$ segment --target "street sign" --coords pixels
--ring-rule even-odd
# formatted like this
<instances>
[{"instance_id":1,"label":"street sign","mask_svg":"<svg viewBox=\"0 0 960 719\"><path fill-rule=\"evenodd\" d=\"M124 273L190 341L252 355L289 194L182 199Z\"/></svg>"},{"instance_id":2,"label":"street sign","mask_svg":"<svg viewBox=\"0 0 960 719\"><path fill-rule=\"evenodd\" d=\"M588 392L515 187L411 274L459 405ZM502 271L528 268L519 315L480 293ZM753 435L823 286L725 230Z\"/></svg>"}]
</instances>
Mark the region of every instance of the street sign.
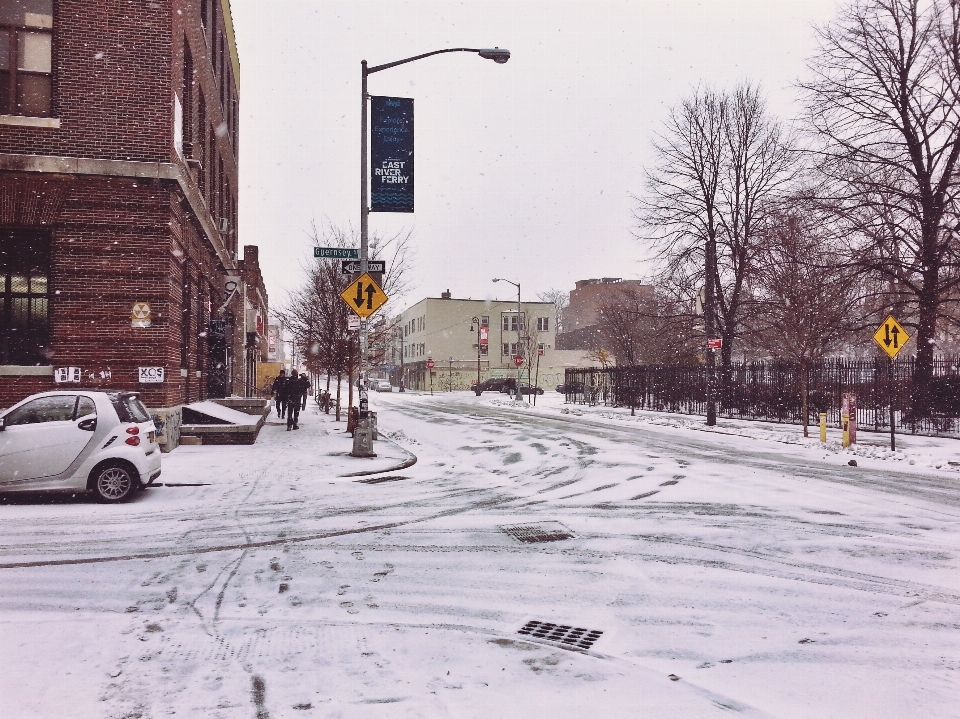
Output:
<instances>
[{"instance_id":1,"label":"street sign","mask_svg":"<svg viewBox=\"0 0 960 719\"><path fill-rule=\"evenodd\" d=\"M338 248L314 247L314 258L346 259L350 259L359 260L359 250L355 248Z\"/></svg>"},{"instance_id":2,"label":"street sign","mask_svg":"<svg viewBox=\"0 0 960 719\"><path fill-rule=\"evenodd\" d=\"M428 359L426 363L426 367L431 370L435 367L435 363L432 359Z\"/></svg>"},{"instance_id":3,"label":"street sign","mask_svg":"<svg viewBox=\"0 0 960 719\"><path fill-rule=\"evenodd\" d=\"M722 348L722 338L718 338L714 339L707 339L707 345L708 349L713 350L717 350Z\"/></svg>"},{"instance_id":4,"label":"street sign","mask_svg":"<svg viewBox=\"0 0 960 719\"><path fill-rule=\"evenodd\" d=\"M362 321L360 317L353 315L347 317L348 327L348 331L359 331L361 328L361 323Z\"/></svg>"},{"instance_id":5,"label":"street sign","mask_svg":"<svg viewBox=\"0 0 960 719\"><path fill-rule=\"evenodd\" d=\"M359 260L341 260L341 274L349 276L361 272L361 265ZM368 272L375 273L385 273L385 261L368 261Z\"/></svg>"},{"instance_id":6,"label":"street sign","mask_svg":"<svg viewBox=\"0 0 960 719\"><path fill-rule=\"evenodd\" d=\"M344 290L340 295L354 313L362 318L367 318L375 312L388 300L387 296L368 273L364 273Z\"/></svg>"},{"instance_id":7,"label":"street sign","mask_svg":"<svg viewBox=\"0 0 960 719\"><path fill-rule=\"evenodd\" d=\"M138 367L139 381L141 383L164 383L164 367Z\"/></svg>"},{"instance_id":8,"label":"street sign","mask_svg":"<svg viewBox=\"0 0 960 719\"><path fill-rule=\"evenodd\" d=\"M891 359L895 358L900 351L910 338L906 331L891 314L879 327L873 335L874 339L880 347Z\"/></svg>"},{"instance_id":9,"label":"street sign","mask_svg":"<svg viewBox=\"0 0 960 719\"><path fill-rule=\"evenodd\" d=\"M516 367L520 367L524 364L524 359L523 355L519 354L515 356L514 356L513 360Z\"/></svg>"}]
</instances>

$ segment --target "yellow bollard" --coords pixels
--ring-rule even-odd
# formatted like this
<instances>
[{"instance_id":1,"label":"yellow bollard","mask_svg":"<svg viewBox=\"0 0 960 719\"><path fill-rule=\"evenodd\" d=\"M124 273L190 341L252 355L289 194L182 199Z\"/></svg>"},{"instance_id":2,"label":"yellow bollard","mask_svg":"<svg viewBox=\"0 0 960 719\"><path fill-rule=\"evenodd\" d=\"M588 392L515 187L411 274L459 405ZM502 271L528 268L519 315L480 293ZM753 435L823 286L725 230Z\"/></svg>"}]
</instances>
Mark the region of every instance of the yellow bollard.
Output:
<instances>
[{"instance_id":1,"label":"yellow bollard","mask_svg":"<svg viewBox=\"0 0 960 719\"><path fill-rule=\"evenodd\" d=\"M819 416L820 440L822 443L826 443L827 439L827 413L820 413Z\"/></svg>"},{"instance_id":2,"label":"yellow bollard","mask_svg":"<svg viewBox=\"0 0 960 719\"><path fill-rule=\"evenodd\" d=\"M843 414L841 418L842 420L842 445L845 449L850 446L850 435L849 428L850 416L847 414Z\"/></svg>"}]
</instances>

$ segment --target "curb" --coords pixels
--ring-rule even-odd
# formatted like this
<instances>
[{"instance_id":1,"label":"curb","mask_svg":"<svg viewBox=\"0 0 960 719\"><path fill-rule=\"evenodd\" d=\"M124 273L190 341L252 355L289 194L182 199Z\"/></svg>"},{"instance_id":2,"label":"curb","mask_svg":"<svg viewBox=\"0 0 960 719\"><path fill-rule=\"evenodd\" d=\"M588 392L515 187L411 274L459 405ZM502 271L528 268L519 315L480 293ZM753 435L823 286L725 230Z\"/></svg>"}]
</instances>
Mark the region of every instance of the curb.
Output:
<instances>
[{"instance_id":1,"label":"curb","mask_svg":"<svg viewBox=\"0 0 960 719\"><path fill-rule=\"evenodd\" d=\"M409 456L407 459L396 465L385 469L377 470L371 470L361 471L338 475L338 477L354 477L371 475L396 471L404 469L414 465L418 460L417 456L405 448L391 440L387 439L377 441L388 441Z\"/></svg>"}]
</instances>

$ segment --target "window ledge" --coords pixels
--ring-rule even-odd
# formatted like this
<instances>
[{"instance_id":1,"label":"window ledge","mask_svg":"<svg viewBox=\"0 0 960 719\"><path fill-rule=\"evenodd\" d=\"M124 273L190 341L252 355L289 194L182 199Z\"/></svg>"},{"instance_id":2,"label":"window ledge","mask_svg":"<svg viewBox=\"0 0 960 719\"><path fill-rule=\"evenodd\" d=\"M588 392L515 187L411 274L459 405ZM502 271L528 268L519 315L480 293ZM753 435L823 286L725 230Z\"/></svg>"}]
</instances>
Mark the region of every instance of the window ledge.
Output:
<instances>
[{"instance_id":1,"label":"window ledge","mask_svg":"<svg viewBox=\"0 0 960 719\"><path fill-rule=\"evenodd\" d=\"M35 366L5 365L0 365L0 376L53 376L53 366Z\"/></svg>"},{"instance_id":2,"label":"window ledge","mask_svg":"<svg viewBox=\"0 0 960 719\"><path fill-rule=\"evenodd\" d=\"M60 125L60 118L22 116L14 115L0 115L0 125L4 125L59 129Z\"/></svg>"}]
</instances>

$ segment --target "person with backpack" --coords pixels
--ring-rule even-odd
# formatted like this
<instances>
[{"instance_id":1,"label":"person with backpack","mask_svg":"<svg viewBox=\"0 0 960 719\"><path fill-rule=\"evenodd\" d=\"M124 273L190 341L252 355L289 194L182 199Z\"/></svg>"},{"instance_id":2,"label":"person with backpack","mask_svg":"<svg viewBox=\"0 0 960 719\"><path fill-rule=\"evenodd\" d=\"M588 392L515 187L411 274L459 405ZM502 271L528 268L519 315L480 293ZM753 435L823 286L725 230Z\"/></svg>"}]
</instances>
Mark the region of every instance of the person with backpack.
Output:
<instances>
[{"instance_id":1,"label":"person with backpack","mask_svg":"<svg viewBox=\"0 0 960 719\"><path fill-rule=\"evenodd\" d=\"M285 385L286 415L287 413L287 431L294 429L299 429L298 421L300 411L309 387L309 382L305 374L299 377L293 372Z\"/></svg>"}]
</instances>

